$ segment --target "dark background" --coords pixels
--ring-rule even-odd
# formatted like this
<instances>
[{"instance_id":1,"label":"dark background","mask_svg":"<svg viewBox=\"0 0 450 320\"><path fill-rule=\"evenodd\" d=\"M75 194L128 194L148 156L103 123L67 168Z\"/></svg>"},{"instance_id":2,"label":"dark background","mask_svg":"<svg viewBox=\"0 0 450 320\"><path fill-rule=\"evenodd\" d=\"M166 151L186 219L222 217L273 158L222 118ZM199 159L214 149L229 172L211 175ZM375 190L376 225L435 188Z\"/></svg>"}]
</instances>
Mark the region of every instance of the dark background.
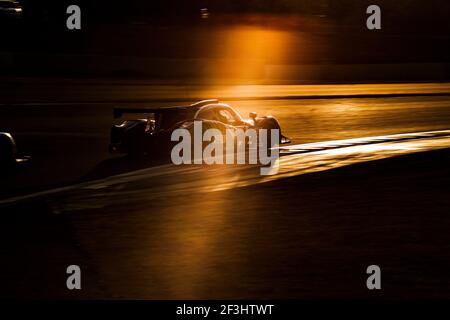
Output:
<instances>
[{"instance_id":1,"label":"dark background","mask_svg":"<svg viewBox=\"0 0 450 320\"><path fill-rule=\"evenodd\" d=\"M88 1L22 0L23 18L18 21L2 21L0 51L14 55L15 65L3 69L3 73L33 75L84 75L95 76L99 73L82 67L72 71L57 66L41 67L38 57L31 59L32 55L43 54L51 58L55 54L63 54L181 59L221 58L219 51L224 47L220 31L242 26L268 30L283 31L303 41L300 45L292 43L291 54L280 61L272 57L267 59L267 64L345 64L412 63L445 63L450 61L449 33L450 25L448 18L450 2L443 0L417 1L409 0L391 1L381 0L375 2L382 8L382 30L370 31L366 29L366 9L374 1L342 0L297 1L289 0L264 0L242 1L206 0L182 1L178 0L158 1L121 1L94 0ZM82 12L82 29L74 31L66 29L66 7L71 4L79 4ZM209 19L202 19L201 8L208 8ZM128 72L127 75L136 76L140 72ZM32 60L36 61L21 64L22 60L27 61Z\"/></svg>"}]
</instances>

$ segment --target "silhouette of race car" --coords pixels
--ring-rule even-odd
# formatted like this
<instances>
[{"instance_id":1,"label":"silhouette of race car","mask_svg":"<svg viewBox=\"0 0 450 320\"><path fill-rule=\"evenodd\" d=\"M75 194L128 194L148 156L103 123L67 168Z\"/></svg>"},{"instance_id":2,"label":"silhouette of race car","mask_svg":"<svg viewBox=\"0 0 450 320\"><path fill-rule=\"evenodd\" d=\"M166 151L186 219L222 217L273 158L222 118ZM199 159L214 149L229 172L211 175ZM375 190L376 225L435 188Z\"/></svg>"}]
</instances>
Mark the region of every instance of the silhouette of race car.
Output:
<instances>
[{"instance_id":1,"label":"silhouette of race car","mask_svg":"<svg viewBox=\"0 0 450 320\"><path fill-rule=\"evenodd\" d=\"M10 133L4 132L0 132L0 171L8 170L19 164L27 162L31 157L19 157L16 143L14 139Z\"/></svg>"},{"instance_id":2,"label":"silhouette of race car","mask_svg":"<svg viewBox=\"0 0 450 320\"><path fill-rule=\"evenodd\" d=\"M281 130L279 122L272 116L259 117L253 112L249 114L249 119L243 119L238 112L228 105L214 99L201 101L187 106L152 108L123 108L117 107L113 110L114 118L121 118L126 114L145 114L147 118L126 120L119 124L112 125L109 149L111 154L119 154L140 155L167 152L173 144L171 137L172 133L175 129L192 127L193 121L201 121L204 128L215 128L223 132L227 129L247 129L252 128L257 130L262 129L278 129L280 134L278 144L283 144L290 143L289 139L281 134Z\"/></svg>"}]
</instances>

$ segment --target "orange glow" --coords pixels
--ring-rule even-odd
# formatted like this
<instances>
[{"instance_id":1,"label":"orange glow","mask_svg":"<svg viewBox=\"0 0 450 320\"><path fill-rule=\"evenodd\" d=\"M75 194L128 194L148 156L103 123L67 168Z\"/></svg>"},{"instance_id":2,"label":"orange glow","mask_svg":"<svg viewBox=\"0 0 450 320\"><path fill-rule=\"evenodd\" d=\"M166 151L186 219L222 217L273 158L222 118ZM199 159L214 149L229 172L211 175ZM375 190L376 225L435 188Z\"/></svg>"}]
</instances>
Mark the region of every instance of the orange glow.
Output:
<instances>
[{"instance_id":1,"label":"orange glow","mask_svg":"<svg viewBox=\"0 0 450 320\"><path fill-rule=\"evenodd\" d=\"M270 61L283 61L288 53L289 35L283 31L245 26L225 30L222 35L223 41L216 55L220 60L215 62L214 68L219 75L238 80L241 79L259 79L264 78L266 64Z\"/></svg>"}]
</instances>

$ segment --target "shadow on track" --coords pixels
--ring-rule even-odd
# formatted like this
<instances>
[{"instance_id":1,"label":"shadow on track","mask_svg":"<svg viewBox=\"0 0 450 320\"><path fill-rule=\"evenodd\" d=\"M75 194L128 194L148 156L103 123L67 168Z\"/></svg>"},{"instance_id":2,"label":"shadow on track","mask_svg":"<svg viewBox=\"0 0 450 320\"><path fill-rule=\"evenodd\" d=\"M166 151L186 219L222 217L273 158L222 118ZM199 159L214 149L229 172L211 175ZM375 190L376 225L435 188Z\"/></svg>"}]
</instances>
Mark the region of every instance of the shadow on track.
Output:
<instances>
[{"instance_id":1,"label":"shadow on track","mask_svg":"<svg viewBox=\"0 0 450 320\"><path fill-rule=\"evenodd\" d=\"M81 182L100 179L115 175L121 174L133 171L147 168L170 163L170 158L166 157L148 157L150 156L134 157L126 155L107 159L101 162L97 165L89 172L81 178Z\"/></svg>"}]
</instances>

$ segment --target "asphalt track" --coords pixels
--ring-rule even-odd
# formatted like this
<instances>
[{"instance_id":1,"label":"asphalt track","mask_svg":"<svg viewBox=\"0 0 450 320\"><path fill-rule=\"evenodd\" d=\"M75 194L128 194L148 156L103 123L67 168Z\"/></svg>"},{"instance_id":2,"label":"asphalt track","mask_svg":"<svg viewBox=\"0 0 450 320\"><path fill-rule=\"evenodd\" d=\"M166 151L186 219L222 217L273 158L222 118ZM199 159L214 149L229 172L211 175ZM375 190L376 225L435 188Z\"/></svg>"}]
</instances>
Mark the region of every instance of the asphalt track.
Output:
<instances>
[{"instance_id":1,"label":"asphalt track","mask_svg":"<svg viewBox=\"0 0 450 320\"><path fill-rule=\"evenodd\" d=\"M450 282L448 250L448 190L450 172L448 168L450 135L448 131L398 137L382 137L378 143L332 148L335 142L320 150L305 152L308 146L299 146L302 152L281 157L280 175L260 178L258 168L202 168L165 166L152 168L10 201L2 205L3 218L0 250L5 259L2 265L3 296L37 298L142 298L153 299L304 298L370 298L383 299L446 298ZM383 273L383 290L378 293L365 290L365 268L372 264L381 265ZM65 290L65 268L72 264L80 265L83 271L83 289L77 293Z\"/></svg>"},{"instance_id":2,"label":"asphalt track","mask_svg":"<svg viewBox=\"0 0 450 320\"><path fill-rule=\"evenodd\" d=\"M12 205L25 201L39 200L43 198L52 203L52 198L59 199L53 204L55 213L59 213L93 208L102 208L113 205L154 201L166 196L182 196L186 194L215 192L258 184L303 174L328 170L344 166L408 154L449 148L450 144L450 130L435 131L340 140L306 144L292 145L284 147L279 147L280 157L276 162L271 175L262 176L259 170L261 166L237 165L214 165L210 166L202 165L183 165L177 166L169 164L143 169L101 179L27 195L0 200L0 206Z\"/></svg>"},{"instance_id":3,"label":"asphalt track","mask_svg":"<svg viewBox=\"0 0 450 320\"><path fill-rule=\"evenodd\" d=\"M180 91L173 87L167 92L155 93L155 86L149 85L123 86L119 84L97 85L89 83L72 86L62 80L62 85L45 82L33 90L33 82L16 86L2 95L15 97L15 103L4 104L0 109L0 126L2 131L11 132L16 139L21 154L33 157L28 165L10 175L6 174L0 182L0 193L2 198L31 193L79 182L88 179L94 179L147 167L155 164L143 163L138 164L112 158L107 151L110 125L114 122L111 108L119 104L111 101L129 96L130 100L153 97L158 99L170 96L180 98ZM450 99L445 94L448 84L412 84L411 88L405 84L383 85L361 85L309 86L317 99L281 99L283 95L307 94L306 89L298 86L245 86L220 88L220 92L206 91L202 97L209 98L226 91L228 97L232 94L242 98L253 89L256 100L223 101L229 103L245 116L254 111L261 115L273 114L282 124L283 132L296 144L374 136L449 129L450 119ZM173 105L173 102L129 102L118 105L152 107ZM386 94L425 94L420 96L357 98L353 95ZM27 104L24 100L37 94L49 97L52 103L36 102ZM57 102L56 97L67 97L78 96L78 102ZM263 100L263 92L280 96L279 100ZM321 96L327 94L341 94L341 99L326 99ZM103 102L88 102L87 98ZM192 103L192 99L178 103Z\"/></svg>"},{"instance_id":4,"label":"asphalt track","mask_svg":"<svg viewBox=\"0 0 450 320\"><path fill-rule=\"evenodd\" d=\"M416 97L254 101L236 101L236 106L243 115L253 110L261 114L272 113L280 119L286 135L293 139L294 144L282 148L278 175L260 177L258 167L234 166L179 166L144 163L134 164L123 158L109 158L106 152L112 104L30 105L3 107L2 125L14 132L21 148L34 157L29 167L2 181L17 191L5 190L1 206L3 221L0 236L0 254L5 257L0 275L4 297L75 298L221 299L234 298L373 298L379 299L430 298L448 298L450 283L449 235L449 189L450 101L446 95ZM83 290L70 293L65 287L65 268L71 264L80 264L83 274ZM380 264L383 274L383 290L376 292L367 291L365 269L372 264ZM29 188L21 188L22 183L28 184Z\"/></svg>"}]
</instances>

